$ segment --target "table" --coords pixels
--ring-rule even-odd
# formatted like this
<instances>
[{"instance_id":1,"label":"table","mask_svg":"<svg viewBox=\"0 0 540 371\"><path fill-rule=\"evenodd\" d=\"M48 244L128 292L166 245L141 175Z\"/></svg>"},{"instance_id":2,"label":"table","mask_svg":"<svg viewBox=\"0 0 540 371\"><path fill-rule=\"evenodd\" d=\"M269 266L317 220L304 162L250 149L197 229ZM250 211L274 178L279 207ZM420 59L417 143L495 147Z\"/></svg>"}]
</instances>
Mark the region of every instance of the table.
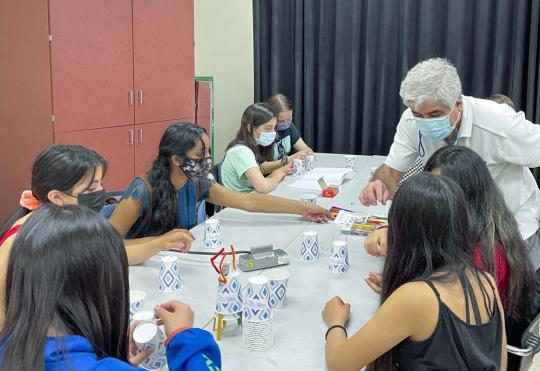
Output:
<instances>
[{"instance_id":1,"label":"table","mask_svg":"<svg viewBox=\"0 0 540 371\"><path fill-rule=\"evenodd\" d=\"M329 251L334 238L345 238L339 231L339 225L333 223L319 224L307 222L295 215L249 213L241 210L227 208L213 217L220 219L222 239L225 244L234 244L237 250L248 250L252 246L273 243L275 248L281 248L289 254L290 266L284 268L290 272L286 307L274 311L273 322L274 344L270 350L263 352L251 352L242 347L241 328L227 327L219 344L222 354L222 365L225 370L325 370L324 349L324 334L326 329L322 320L321 312L326 302L334 296L338 295L351 304L351 317L348 325L349 333L353 334L369 319L378 306L379 297L365 284L364 279L370 271L380 271L383 263L382 259L370 256L363 249L363 237L347 236L351 271L343 275L331 274L328 269ZM132 289L140 289L146 292L145 309L151 310L158 302L174 298L188 303L195 312L195 326L212 330L217 284L217 275L211 267L208 256L202 256L163 252L153 257L143 264L130 267L130 285ZM354 177L343 184L338 195L332 199L318 197L318 204L327 208L335 206L376 215L387 215L389 206L364 207L358 200L358 194L369 180L371 168L380 165L385 159L380 156L357 156ZM165 296L158 291L160 257L172 253L180 257L183 286L181 293ZM316 230L319 234L319 243L322 250L320 260L315 263L303 263L298 255L305 230ZM299 200L306 191L286 186L298 179L289 175L272 194ZM316 167L344 167L345 161L344 155L332 154L316 154ZM203 250L203 224L191 229L196 238L191 249L197 251ZM239 278L242 285L246 285L249 278L264 271L241 273Z\"/></svg>"}]
</instances>

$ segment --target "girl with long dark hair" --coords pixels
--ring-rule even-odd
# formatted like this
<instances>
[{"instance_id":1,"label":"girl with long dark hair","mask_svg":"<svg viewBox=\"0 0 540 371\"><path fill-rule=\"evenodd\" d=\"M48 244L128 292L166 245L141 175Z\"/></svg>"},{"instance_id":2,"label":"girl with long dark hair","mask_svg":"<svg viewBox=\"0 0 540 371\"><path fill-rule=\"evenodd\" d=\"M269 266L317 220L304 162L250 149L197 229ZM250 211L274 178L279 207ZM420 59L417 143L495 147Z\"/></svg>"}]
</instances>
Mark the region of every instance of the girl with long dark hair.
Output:
<instances>
[{"instance_id":1,"label":"girl with long dark hair","mask_svg":"<svg viewBox=\"0 0 540 371\"><path fill-rule=\"evenodd\" d=\"M495 277L507 317L520 318L531 314L535 284L535 274L515 218L506 205L503 196L493 180L485 163L480 156L471 149L461 146L448 146L440 149L433 154L426 164L425 171L444 175L456 181L464 191L469 208L473 237L477 242L472 255L474 262L479 269L484 269Z\"/></svg>"},{"instance_id":2,"label":"girl with long dark hair","mask_svg":"<svg viewBox=\"0 0 540 371\"><path fill-rule=\"evenodd\" d=\"M98 211L104 202L105 192L101 184L102 179L107 169L107 162L99 155L93 151L78 145L56 145L43 150L37 157L32 165L31 184L31 190L24 191L21 196L20 205L7 219L0 228L0 328L3 321L4 313L3 307L4 297L5 272L12 245L16 235L33 212L43 205L51 203L61 205L81 204Z\"/></svg>"},{"instance_id":3,"label":"girl with long dark hair","mask_svg":"<svg viewBox=\"0 0 540 371\"><path fill-rule=\"evenodd\" d=\"M447 177L424 173L407 179L396 193L389 212L388 247L382 278L381 306L371 319L348 340L345 326L349 316L350 306L337 297L329 301L323 311L323 318L328 327L326 349L326 359L329 370L359 369L372 362L375 370L395 369L420 371L427 370L506 370L506 342L502 306L493 277L475 267L470 258L475 244L464 194L459 185Z\"/></svg>"},{"instance_id":4,"label":"girl with long dark hair","mask_svg":"<svg viewBox=\"0 0 540 371\"><path fill-rule=\"evenodd\" d=\"M244 111L241 121L241 126L234 140L229 143L222 166L222 177L224 186L229 189L240 192L249 192L268 193L275 189L291 169L292 163L285 163L277 167L265 169L262 164L273 160L273 146L276 136L276 115L269 106L263 103L256 103L251 105Z\"/></svg>"},{"instance_id":5,"label":"girl with long dark hair","mask_svg":"<svg viewBox=\"0 0 540 371\"><path fill-rule=\"evenodd\" d=\"M325 221L332 217L330 212L316 205L307 205L301 202L265 195L234 192L225 188L207 177L212 164L212 160L209 153L209 139L204 129L194 124L186 123L178 123L170 126L164 133L159 146L159 153L152 166L145 176L134 179L109 219L122 236L133 239L129 249L130 264L141 262L156 254L161 249L169 249L173 247L189 248L193 238L188 230L197 224L196 202L206 200L214 204L255 212L298 214L311 221ZM173 238L170 243L155 247L148 247L144 242L149 239L159 240L164 236L173 236L178 235L176 243Z\"/></svg>"},{"instance_id":6,"label":"girl with long dark hair","mask_svg":"<svg viewBox=\"0 0 540 371\"><path fill-rule=\"evenodd\" d=\"M503 196L492 178L486 165L480 156L471 149L461 146L446 146L436 151L425 165L425 171L444 175L456 181L464 191L471 219L472 236L477 243L471 255L476 266L494 276L507 316L507 335L509 343L520 346L522 332L536 313L535 295L537 286L535 273L516 221L506 204ZM385 230L380 230L369 236L366 242L366 249L372 254L380 254L379 246L384 251ZM373 287L377 274L372 273L368 282Z\"/></svg>"},{"instance_id":7,"label":"girl with long dark hair","mask_svg":"<svg viewBox=\"0 0 540 371\"><path fill-rule=\"evenodd\" d=\"M128 319L129 315L129 287L127 259L123 241L114 229L103 217L85 208L74 205L62 207L51 204L45 205L31 215L16 237L9 259L6 284L6 322L0 333L0 370L32 371L75 370L134 370L127 360L137 363L141 358L129 353ZM208 370L207 359L220 367L220 353L212 335L200 329L193 329L193 314L188 306L180 302L172 301L163 304L154 311L163 323L168 337L167 354L170 370Z\"/></svg>"}]
</instances>

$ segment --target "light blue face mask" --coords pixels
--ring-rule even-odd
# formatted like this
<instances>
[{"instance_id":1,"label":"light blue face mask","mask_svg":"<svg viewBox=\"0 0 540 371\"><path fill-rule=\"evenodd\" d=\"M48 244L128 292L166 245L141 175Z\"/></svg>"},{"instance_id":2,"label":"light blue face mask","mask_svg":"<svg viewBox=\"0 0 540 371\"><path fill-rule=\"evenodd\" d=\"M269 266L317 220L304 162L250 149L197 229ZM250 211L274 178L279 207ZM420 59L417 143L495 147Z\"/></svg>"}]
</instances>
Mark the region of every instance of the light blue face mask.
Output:
<instances>
[{"instance_id":1,"label":"light blue face mask","mask_svg":"<svg viewBox=\"0 0 540 371\"><path fill-rule=\"evenodd\" d=\"M448 115L439 117L425 119L415 117L416 124L421 134L435 141L441 141L448 137L451 134L455 127L455 125L452 125L450 121L450 115L454 108L453 107Z\"/></svg>"},{"instance_id":2,"label":"light blue face mask","mask_svg":"<svg viewBox=\"0 0 540 371\"><path fill-rule=\"evenodd\" d=\"M292 119L290 120L279 122L277 124L277 130L282 131L286 130L290 128L292 124Z\"/></svg>"},{"instance_id":3,"label":"light blue face mask","mask_svg":"<svg viewBox=\"0 0 540 371\"><path fill-rule=\"evenodd\" d=\"M256 139L257 144L261 146L266 147L274 143L276 137L276 133L275 131L273 132L262 132L260 133L260 137Z\"/></svg>"}]
</instances>

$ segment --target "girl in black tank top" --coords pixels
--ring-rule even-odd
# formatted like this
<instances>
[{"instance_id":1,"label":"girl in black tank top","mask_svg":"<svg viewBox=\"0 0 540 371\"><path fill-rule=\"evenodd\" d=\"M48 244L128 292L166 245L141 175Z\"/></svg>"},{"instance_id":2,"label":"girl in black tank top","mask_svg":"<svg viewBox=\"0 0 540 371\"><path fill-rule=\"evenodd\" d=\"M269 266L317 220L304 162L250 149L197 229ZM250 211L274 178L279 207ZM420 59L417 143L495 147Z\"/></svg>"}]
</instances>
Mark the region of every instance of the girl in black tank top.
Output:
<instances>
[{"instance_id":1,"label":"girl in black tank top","mask_svg":"<svg viewBox=\"0 0 540 371\"><path fill-rule=\"evenodd\" d=\"M449 308L441 299L439 292L431 280L423 281L432 289L438 300L439 310L437 325L433 333L428 339L421 341L405 340L396 347L393 354L395 366L399 370L413 370L417 371L438 370L460 371L473 370L500 370L501 346L484 340L489 338L502 339L503 328L500 313L494 298L496 298L495 289L488 277L482 272L488 287L478 278L478 282L482 295L481 300L477 299L468 277L463 272L459 274L460 283L464 294L466 317L465 322ZM482 322L480 311L481 301L489 318L488 322ZM474 321L471 320L470 307L474 315Z\"/></svg>"},{"instance_id":2,"label":"girl in black tank top","mask_svg":"<svg viewBox=\"0 0 540 371\"><path fill-rule=\"evenodd\" d=\"M369 365L369 370L446 370L450 371L471 370L506 370L505 335L502 306L492 277L488 274L477 270L470 258L474 243L470 230L468 212L463 192L457 184L446 177L424 173L408 178L396 193L389 212L388 251L382 277L381 307L364 326L348 339L345 326L349 315L350 306L337 297L328 302L323 312L323 318L328 327L326 349L326 362L329 370L354 370Z\"/></svg>"}]
</instances>

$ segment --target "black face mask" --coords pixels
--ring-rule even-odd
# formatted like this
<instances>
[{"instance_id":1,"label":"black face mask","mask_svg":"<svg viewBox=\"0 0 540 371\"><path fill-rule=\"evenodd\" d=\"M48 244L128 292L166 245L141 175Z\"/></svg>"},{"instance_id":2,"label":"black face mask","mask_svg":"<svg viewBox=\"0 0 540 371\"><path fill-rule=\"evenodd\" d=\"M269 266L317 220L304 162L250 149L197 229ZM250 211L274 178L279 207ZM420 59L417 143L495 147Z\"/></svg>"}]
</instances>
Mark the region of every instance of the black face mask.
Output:
<instances>
[{"instance_id":1,"label":"black face mask","mask_svg":"<svg viewBox=\"0 0 540 371\"><path fill-rule=\"evenodd\" d=\"M77 196L79 205L82 205L87 207L98 213L100 212L102 208L105 205L106 193L105 189L89 193L84 193Z\"/></svg>"}]
</instances>

